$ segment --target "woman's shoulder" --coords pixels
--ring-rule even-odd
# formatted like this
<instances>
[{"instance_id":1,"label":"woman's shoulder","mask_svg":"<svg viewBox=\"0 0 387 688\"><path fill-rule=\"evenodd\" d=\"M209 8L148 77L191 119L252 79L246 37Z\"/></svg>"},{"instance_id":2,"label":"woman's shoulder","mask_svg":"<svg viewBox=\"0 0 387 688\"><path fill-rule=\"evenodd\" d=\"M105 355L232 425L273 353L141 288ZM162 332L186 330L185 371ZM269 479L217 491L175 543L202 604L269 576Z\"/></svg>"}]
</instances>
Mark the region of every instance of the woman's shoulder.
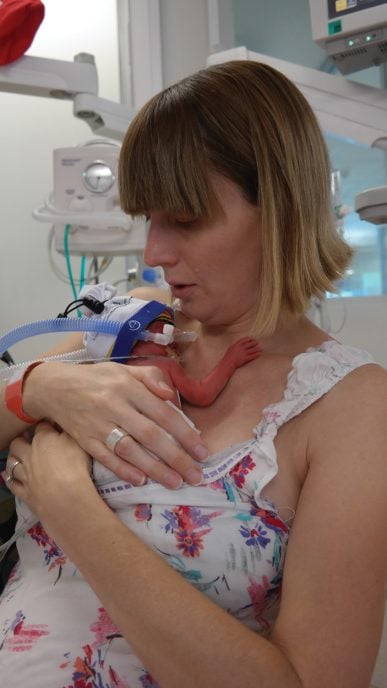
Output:
<instances>
[{"instance_id":1,"label":"woman's shoulder","mask_svg":"<svg viewBox=\"0 0 387 688\"><path fill-rule=\"evenodd\" d=\"M342 384L338 385L336 392L338 397L345 399L348 403L351 402L351 406L357 404L363 414L372 408L378 406L384 407L387 415L387 371L383 366L373 361L371 356L369 360L365 359L361 364L354 367L349 371L349 374L343 377Z\"/></svg>"},{"instance_id":2,"label":"woman's shoulder","mask_svg":"<svg viewBox=\"0 0 387 688\"><path fill-rule=\"evenodd\" d=\"M348 416L347 410L355 405L363 407L364 403L371 404L383 404L386 395L387 373L382 367L374 363L371 355L366 351L342 344L332 339L328 339L314 347L310 347L298 354L292 359L284 393L280 401L267 407L262 415L265 428L270 420L275 417L275 424L278 428L297 416L302 416L302 420L313 419L320 423L320 413L329 414L330 409L341 417ZM373 388L377 388L377 393L373 396ZM309 409L310 413L302 414Z\"/></svg>"},{"instance_id":3,"label":"woman's shoulder","mask_svg":"<svg viewBox=\"0 0 387 688\"><path fill-rule=\"evenodd\" d=\"M336 343L329 346L327 352L332 362L332 369L326 376L336 378L336 384L332 384L328 394L322 396L319 404L311 408L311 417L315 420L314 429L318 435L337 432L348 438L358 436L359 431L361 439L366 442L370 434L377 435L385 435L387 448L387 370L375 362L370 354L363 350ZM327 363L329 367L329 358Z\"/></svg>"},{"instance_id":4,"label":"woman's shoulder","mask_svg":"<svg viewBox=\"0 0 387 688\"><path fill-rule=\"evenodd\" d=\"M350 373L363 367L380 369L380 367L373 363L373 358L369 353L361 349L341 344L334 339L328 339L315 346L309 347L294 356L291 361L284 398L287 400L294 399L299 405L304 399L305 407L324 395L334 387Z\"/></svg>"},{"instance_id":5,"label":"woman's shoulder","mask_svg":"<svg viewBox=\"0 0 387 688\"><path fill-rule=\"evenodd\" d=\"M333 375L337 375L344 380L348 376L347 385L356 388L359 384L372 386L377 380L382 387L386 384L387 377L387 373L386 369L375 361L373 357L367 350L338 342L337 340L329 339L322 343L318 348L305 351L315 363L316 367L327 367L331 370Z\"/></svg>"}]
</instances>

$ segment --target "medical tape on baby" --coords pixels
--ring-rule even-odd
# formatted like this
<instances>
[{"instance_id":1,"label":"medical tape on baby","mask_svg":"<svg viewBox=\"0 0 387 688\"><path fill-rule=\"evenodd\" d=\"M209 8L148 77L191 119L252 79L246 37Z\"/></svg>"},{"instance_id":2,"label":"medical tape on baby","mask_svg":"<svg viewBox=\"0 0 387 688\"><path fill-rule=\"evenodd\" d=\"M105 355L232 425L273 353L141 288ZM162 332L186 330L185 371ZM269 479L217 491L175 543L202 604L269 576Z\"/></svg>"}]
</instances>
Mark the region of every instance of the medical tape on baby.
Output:
<instances>
[{"instance_id":1,"label":"medical tape on baby","mask_svg":"<svg viewBox=\"0 0 387 688\"><path fill-rule=\"evenodd\" d=\"M124 323L119 331L111 353L111 359L119 358L122 359L128 356L135 344L140 338L141 333L148 325L159 317L165 311L173 313L167 306L156 301L150 301L131 318Z\"/></svg>"}]
</instances>

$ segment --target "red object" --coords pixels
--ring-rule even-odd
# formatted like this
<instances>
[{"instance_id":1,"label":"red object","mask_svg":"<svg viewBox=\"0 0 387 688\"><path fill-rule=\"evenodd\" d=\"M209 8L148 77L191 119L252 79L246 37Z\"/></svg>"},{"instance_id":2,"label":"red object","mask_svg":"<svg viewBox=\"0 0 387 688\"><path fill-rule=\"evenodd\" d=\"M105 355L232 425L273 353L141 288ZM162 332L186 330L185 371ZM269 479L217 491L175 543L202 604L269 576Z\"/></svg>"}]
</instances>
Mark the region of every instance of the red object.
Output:
<instances>
[{"instance_id":1,"label":"red object","mask_svg":"<svg viewBox=\"0 0 387 688\"><path fill-rule=\"evenodd\" d=\"M45 10L44 6L40 0L0 0L0 65L5 65L17 60L25 53L30 46L37 31L44 17Z\"/></svg>"},{"instance_id":2,"label":"red object","mask_svg":"<svg viewBox=\"0 0 387 688\"><path fill-rule=\"evenodd\" d=\"M30 424L35 424L39 421L24 413L22 405L22 397L23 387L26 377L34 367L44 362L45 361L35 361L23 369L17 370L5 388L5 402L7 409L23 421Z\"/></svg>"},{"instance_id":3,"label":"red object","mask_svg":"<svg viewBox=\"0 0 387 688\"><path fill-rule=\"evenodd\" d=\"M261 355L262 351L257 341L249 336L235 342L229 347L223 357L208 375L201 379L195 379L188 376L179 362L174 358L169 357L171 352L168 347L148 341L137 341L133 349L133 353L140 358L128 359L128 365L148 365L147 357L152 356L151 364L160 368L165 373L165 382L180 393L183 398L189 403L196 406L209 406L216 398L224 388L236 369L257 358ZM147 329L153 333L162 332L164 322L155 320ZM174 402L180 408L179 398L176 392Z\"/></svg>"}]
</instances>

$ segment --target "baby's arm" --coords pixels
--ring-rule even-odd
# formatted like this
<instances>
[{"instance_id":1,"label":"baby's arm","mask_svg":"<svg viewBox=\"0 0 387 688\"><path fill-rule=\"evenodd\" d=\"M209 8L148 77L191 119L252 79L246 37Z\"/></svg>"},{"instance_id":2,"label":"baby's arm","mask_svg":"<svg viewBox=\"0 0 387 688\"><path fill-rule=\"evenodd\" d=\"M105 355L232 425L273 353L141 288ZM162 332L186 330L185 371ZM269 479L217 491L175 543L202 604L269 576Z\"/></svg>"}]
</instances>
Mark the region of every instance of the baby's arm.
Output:
<instances>
[{"instance_id":1,"label":"baby's arm","mask_svg":"<svg viewBox=\"0 0 387 688\"><path fill-rule=\"evenodd\" d=\"M187 376L184 370L175 359L165 359L162 363L162 367L168 371L172 382L186 401L197 406L208 406L213 402L223 389L236 369L244 364L257 358L262 352L256 340L252 338L243 338L231 345L221 360L209 374L204 379L195 379Z\"/></svg>"}]
</instances>

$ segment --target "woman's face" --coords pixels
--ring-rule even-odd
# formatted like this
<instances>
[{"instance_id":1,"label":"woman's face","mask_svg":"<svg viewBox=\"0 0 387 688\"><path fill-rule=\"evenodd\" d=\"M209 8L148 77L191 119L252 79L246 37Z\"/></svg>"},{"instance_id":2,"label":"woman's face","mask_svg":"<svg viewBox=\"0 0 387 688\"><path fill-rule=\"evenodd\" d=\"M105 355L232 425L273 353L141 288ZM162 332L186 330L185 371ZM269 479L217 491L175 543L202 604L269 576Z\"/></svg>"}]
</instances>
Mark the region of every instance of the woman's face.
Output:
<instances>
[{"instance_id":1,"label":"woman's face","mask_svg":"<svg viewBox=\"0 0 387 688\"><path fill-rule=\"evenodd\" d=\"M173 296L180 299L182 312L187 316L212 326L254 322L257 307L261 225L259 209L248 202L237 185L224 177L212 175L213 185L223 210L210 221L156 210L149 212L150 228L144 255L145 262L152 267L160 265L164 271L165 279L170 286Z\"/></svg>"}]
</instances>

